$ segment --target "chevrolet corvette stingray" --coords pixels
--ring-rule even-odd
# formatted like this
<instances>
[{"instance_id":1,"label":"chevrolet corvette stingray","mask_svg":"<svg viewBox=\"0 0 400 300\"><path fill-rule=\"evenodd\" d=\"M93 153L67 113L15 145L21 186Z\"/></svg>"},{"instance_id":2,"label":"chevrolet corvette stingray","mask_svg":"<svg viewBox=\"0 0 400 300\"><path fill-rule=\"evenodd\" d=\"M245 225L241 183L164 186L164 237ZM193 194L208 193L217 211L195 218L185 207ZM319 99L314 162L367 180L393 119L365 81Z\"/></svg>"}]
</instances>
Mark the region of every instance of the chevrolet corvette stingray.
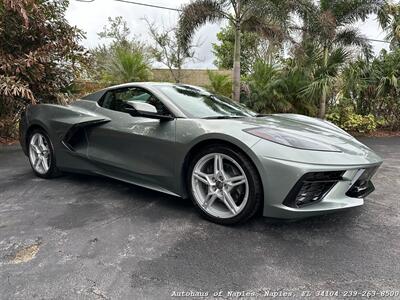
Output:
<instances>
[{"instance_id":1,"label":"chevrolet corvette stingray","mask_svg":"<svg viewBox=\"0 0 400 300\"><path fill-rule=\"evenodd\" d=\"M258 212L268 217L294 219L328 213L363 205L365 197L374 190L371 179L383 160L370 149L336 126L324 120L293 114L258 115L242 105L194 86L164 83L130 83L104 89L84 97L67 106L43 104L29 106L20 119L20 142L35 174L43 178L53 178L64 172L75 172L102 175L177 196L191 199L198 210L208 220L221 224L233 224L246 221Z\"/></svg>"}]
</instances>

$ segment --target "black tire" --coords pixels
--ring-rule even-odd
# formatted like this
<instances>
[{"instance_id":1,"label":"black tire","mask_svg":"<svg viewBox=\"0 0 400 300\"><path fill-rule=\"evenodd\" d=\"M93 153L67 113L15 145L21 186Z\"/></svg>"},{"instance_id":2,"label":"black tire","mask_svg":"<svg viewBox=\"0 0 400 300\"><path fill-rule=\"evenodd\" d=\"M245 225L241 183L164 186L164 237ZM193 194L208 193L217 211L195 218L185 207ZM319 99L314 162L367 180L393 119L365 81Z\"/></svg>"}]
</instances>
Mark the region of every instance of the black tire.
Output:
<instances>
[{"instance_id":1,"label":"black tire","mask_svg":"<svg viewBox=\"0 0 400 300\"><path fill-rule=\"evenodd\" d=\"M62 173L57 167L56 162L56 158L54 152L54 148L52 143L47 133L42 129L37 128L39 129L35 129L29 134L28 143L28 158L33 171L35 175L41 178L48 179L59 177ZM32 164L32 163L29 152L30 143L33 136L38 133L40 134L44 137L49 148L50 163L48 171L45 173L41 173L37 172Z\"/></svg>"},{"instance_id":2,"label":"black tire","mask_svg":"<svg viewBox=\"0 0 400 300\"><path fill-rule=\"evenodd\" d=\"M219 144L215 144L202 149L193 156L189 164L186 181L187 183L187 188L190 198L198 211L204 218L215 223L223 225L230 225L239 224L245 222L254 216L260 209L263 199L263 190L261 181L257 170L249 158L244 154L236 149L234 150L228 146ZM249 188L249 196L246 204L242 211L237 215L231 218L220 218L210 214L201 208L195 199L191 181L191 179L194 168L197 162L206 155L213 153L221 153L229 156L235 160L242 168L245 173L248 180Z\"/></svg>"}]
</instances>

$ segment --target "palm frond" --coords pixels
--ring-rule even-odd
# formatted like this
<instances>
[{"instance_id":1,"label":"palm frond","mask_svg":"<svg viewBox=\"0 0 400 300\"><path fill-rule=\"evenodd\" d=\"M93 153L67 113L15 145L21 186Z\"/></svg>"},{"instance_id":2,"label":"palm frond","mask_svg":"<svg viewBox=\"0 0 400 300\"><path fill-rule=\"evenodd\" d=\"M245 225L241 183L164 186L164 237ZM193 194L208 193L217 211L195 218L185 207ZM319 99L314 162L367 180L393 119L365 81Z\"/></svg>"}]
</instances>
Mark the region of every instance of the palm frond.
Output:
<instances>
[{"instance_id":1,"label":"palm frond","mask_svg":"<svg viewBox=\"0 0 400 300\"><path fill-rule=\"evenodd\" d=\"M288 33L284 27L277 23L270 20L261 19L254 15L252 15L242 22L242 29L246 31L258 33L260 35L264 38L270 40L270 41L281 42L289 37Z\"/></svg>"},{"instance_id":2,"label":"palm frond","mask_svg":"<svg viewBox=\"0 0 400 300\"><path fill-rule=\"evenodd\" d=\"M261 113L287 112L292 108L292 104L286 96L288 90L286 86L285 77L281 74L282 71L279 66L270 64L263 61L257 61L255 64L253 73L250 75L249 82L251 93L249 101L249 104L252 108Z\"/></svg>"},{"instance_id":3,"label":"palm frond","mask_svg":"<svg viewBox=\"0 0 400 300\"><path fill-rule=\"evenodd\" d=\"M331 54L329 56L327 65L327 69L334 70L332 69L337 70L349 60L350 54L348 50L347 52L344 48L340 47L332 50Z\"/></svg>"},{"instance_id":4,"label":"palm frond","mask_svg":"<svg viewBox=\"0 0 400 300\"><path fill-rule=\"evenodd\" d=\"M333 10L339 24L343 25L347 24L351 24L359 20L364 21L366 20L368 16L379 11L379 10L385 2L385 0L340 0L338 1L334 1Z\"/></svg>"},{"instance_id":5,"label":"palm frond","mask_svg":"<svg viewBox=\"0 0 400 300\"><path fill-rule=\"evenodd\" d=\"M396 3L391 3L389 2L382 6L382 8L377 12L379 22L383 30L387 32L385 39L391 43L391 49L395 49L400 46L400 4Z\"/></svg>"},{"instance_id":6,"label":"palm frond","mask_svg":"<svg viewBox=\"0 0 400 300\"><path fill-rule=\"evenodd\" d=\"M388 28L392 20L392 10L391 5L387 4L385 4L378 10L377 14L377 18L379 22L379 23L384 30Z\"/></svg>"},{"instance_id":7,"label":"palm frond","mask_svg":"<svg viewBox=\"0 0 400 300\"><path fill-rule=\"evenodd\" d=\"M332 87L336 80L336 77L331 76L327 76L319 79L312 82L300 92L302 96L312 98L310 99L315 99L319 98L324 94L328 95L331 91Z\"/></svg>"},{"instance_id":8,"label":"palm frond","mask_svg":"<svg viewBox=\"0 0 400 300\"><path fill-rule=\"evenodd\" d=\"M215 22L220 20L226 17L226 11L227 5L226 1L210 0L195 0L182 8L182 12L180 16L179 22L178 35L178 39L180 46L187 51L190 44L194 34L197 29L203 25L208 22Z\"/></svg>"},{"instance_id":9,"label":"palm frond","mask_svg":"<svg viewBox=\"0 0 400 300\"><path fill-rule=\"evenodd\" d=\"M301 12L305 13L311 9L310 0L287 0L283 1L279 0L245 0L242 4L243 6L240 21L243 30L258 33L258 34L274 43L282 44L283 41L289 41L295 43L290 32L299 30L298 26L293 21L293 15Z\"/></svg>"},{"instance_id":10,"label":"palm frond","mask_svg":"<svg viewBox=\"0 0 400 300\"><path fill-rule=\"evenodd\" d=\"M320 66L313 70L312 82L305 87L300 91L301 96L316 100L324 95L329 95L332 91L335 85L338 80L338 76L342 68L348 59L350 54L343 48L339 47L332 50L329 55L326 64L324 64L324 53L319 51L316 58L316 64Z\"/></svg>"},{"instance_id":11,"label":"palm frond","mask_svg":"<svg viewBox=\"0 0 400 300\"><path fill-rule=\"evenodd\" d=\"M372 56L372 47L366 36L362 34L358 28L346 27L345 28L339 29L336 35L335 42L337 44L345 46L355 46L361 48L366 57L368 58Z\"/></svg>"}]
</instances>

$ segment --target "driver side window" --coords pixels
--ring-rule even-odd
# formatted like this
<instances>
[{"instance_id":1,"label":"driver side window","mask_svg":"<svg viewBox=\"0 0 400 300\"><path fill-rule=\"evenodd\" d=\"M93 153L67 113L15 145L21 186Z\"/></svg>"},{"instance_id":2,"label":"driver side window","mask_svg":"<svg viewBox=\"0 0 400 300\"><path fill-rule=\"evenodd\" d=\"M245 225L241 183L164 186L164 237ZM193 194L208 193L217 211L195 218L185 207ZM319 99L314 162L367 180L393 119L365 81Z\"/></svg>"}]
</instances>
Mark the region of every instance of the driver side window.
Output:
<instances>
[{"instance_id":1,"label":"driver side window","mask_svg":"<svg viewBox=\"0 0 400 300\"><path fill-rule=\"evenodd\" d=\"M106 93L104 97L99 104L101 106L104 108L116 111L125 112L125 108L131 103L139 102L148 104L153 105L156 109L158 114L165 115L170 115L169 111L161 101L145 89L133 87L134 88L126 88L115 90L110 91Z\"/></svg>"}]
</instances>

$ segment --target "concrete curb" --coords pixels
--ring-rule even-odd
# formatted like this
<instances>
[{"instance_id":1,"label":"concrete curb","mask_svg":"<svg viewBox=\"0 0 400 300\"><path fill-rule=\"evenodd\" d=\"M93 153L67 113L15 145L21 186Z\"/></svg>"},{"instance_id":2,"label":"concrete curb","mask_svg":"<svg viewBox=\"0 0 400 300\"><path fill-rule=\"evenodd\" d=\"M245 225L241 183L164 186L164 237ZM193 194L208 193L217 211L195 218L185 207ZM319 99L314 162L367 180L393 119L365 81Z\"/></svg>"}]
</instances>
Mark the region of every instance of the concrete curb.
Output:
<instances>
[{"instance_id":1,"label":"concrete curb","mask_svg":"<svg viewBox=\"0 0 400 300\"><path fill-rule=\"evenodd\" d=\"M15 144L9 145L0 144L0 152L6 152L18 150L21 150L21 147L19 143Z\"/></svg>"}]
</instances>

